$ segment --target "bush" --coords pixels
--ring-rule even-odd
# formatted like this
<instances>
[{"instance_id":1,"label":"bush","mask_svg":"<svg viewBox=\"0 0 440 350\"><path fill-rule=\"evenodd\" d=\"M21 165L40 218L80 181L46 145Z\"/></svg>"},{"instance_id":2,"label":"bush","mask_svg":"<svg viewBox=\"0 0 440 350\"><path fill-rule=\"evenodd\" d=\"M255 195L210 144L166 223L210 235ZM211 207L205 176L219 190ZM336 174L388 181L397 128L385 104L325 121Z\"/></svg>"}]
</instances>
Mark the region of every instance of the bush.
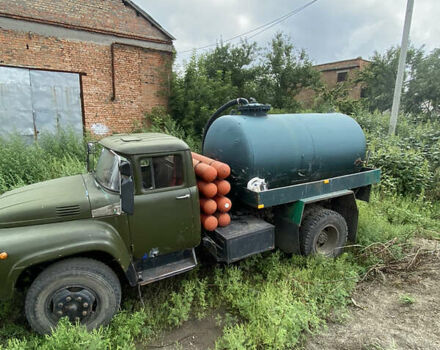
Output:
<instances>
[{"instance_id":1,"label":"bush","mask_svg":"<svg viewBox=\"0 0 440 350\"><path fill-rule=\"evenodd\" d=\"M167 112L163 107L154 107L150 113L146 113L143 120L142 124L134 127L134 132L155 132L168 134L176 137L186 142L192 151L199 152L201 148L201 136L195 136L186 132Z\"/></svg>"},{"instance_id":2,"label":"bush","mask_svg":"<svg viewBox=\"0 0 440 350\"><path fill-rule=\"evenodd\" d=\"M436 200L440 198L440 122L423 121L424 119L418 116L408 115L401 115L399 121L397 135L392 137L388 136L389 114L383 114L378 112L372 113L361 111L354 116L366 133L368 146L370 153L369 166L382 168L382 176L379 188L385 193L407 195L415 197L422 196L431 200Z\"/></svg>"}]
</instances>

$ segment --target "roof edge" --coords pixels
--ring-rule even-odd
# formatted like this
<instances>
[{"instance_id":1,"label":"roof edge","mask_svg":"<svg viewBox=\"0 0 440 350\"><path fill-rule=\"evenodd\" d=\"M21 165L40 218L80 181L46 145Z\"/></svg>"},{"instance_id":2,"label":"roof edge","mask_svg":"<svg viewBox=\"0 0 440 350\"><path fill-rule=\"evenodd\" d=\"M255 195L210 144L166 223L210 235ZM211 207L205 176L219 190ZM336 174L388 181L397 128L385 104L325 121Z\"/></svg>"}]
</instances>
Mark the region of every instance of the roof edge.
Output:
<instances>
[{"instance_id":1,"label":"roof edge","mask_svg":"<svg viewBox=\"0 0 440 350\"><path fill-rule=\"evenodd\" d=\"M176 38L167 31L153 18L147 13L138 5L131 0L122 0L123 3L128 5L132 7L135 11L139 12L144 18L150 22L158 29L172 40L176 40Z\"/></svg>"},{"instance_id":2,"label":"roof edge","mask_svg":"<svg viewBox=\"0 0 440 350\"><path fill-rule=\"evenodd\" d=\"M313 67L325 66L326 65L342 63L346 62L359 61L371 62L372 61L363 58L359 56L360 57L358 57L351 59L340 60L338 61L327 62L319 64L313 65Z\"/></svg>"}]
</instances>

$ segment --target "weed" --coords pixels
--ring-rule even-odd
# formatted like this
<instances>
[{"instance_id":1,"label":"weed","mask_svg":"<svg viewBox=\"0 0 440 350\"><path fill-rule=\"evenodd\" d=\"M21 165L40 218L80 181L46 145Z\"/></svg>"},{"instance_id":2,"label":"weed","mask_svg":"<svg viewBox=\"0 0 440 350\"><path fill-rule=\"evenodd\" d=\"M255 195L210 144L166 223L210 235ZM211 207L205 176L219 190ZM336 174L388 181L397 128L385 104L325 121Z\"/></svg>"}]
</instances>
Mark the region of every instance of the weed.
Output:
<instances>
[{"instance_id":1,"label":"weed","mask_svg":"<svg viewBox=\"0 0 440 350\"><path fill-rule=\"evenodd\" d=\"M403 294L399 295L399 300L401 304L406 305L411 305L415 303L416 299L412 296L409 294Z\"/></svg>"}]
</instances>

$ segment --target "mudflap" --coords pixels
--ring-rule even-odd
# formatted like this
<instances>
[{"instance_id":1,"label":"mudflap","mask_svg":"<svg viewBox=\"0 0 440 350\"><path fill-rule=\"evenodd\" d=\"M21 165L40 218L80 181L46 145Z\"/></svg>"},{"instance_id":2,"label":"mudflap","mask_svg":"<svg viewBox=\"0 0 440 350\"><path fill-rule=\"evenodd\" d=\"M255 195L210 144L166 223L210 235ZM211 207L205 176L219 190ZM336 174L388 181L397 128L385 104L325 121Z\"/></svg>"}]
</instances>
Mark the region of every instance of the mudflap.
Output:
<instances>
[{"instance_id":1,"label":"mudflap","mask_svg":"<svg viewBox=\"0 0 440 350\"><path fill-rule=\"evenodd\" d=\"M301 222L304 209L304 202L298 201L291 204L278 207L274 210L275 218L275 246L286 253L301 254L300 247L299 227Z\"/></svg>"}]
</instances>

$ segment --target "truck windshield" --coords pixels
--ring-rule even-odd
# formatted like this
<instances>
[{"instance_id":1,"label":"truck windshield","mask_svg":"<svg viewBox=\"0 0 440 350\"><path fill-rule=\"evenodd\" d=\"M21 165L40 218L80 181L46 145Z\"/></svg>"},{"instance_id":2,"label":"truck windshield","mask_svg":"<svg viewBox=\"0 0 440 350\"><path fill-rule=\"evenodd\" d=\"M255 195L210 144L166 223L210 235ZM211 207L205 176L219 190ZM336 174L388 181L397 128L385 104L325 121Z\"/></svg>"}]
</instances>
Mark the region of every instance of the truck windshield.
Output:
<instances>
[{"instance_id":1,"label":"truck windshield","mask_svg":"<svg viewBox=\"0 0 440 350\"><path fill-rule=\"evenodd\" d=\"M100 157L96 166L95 177L98 183L102 186L110 190L119 192L120 183L119 166L119 157L114 153L103 147Z\"/></svg>"}]
</instances>

